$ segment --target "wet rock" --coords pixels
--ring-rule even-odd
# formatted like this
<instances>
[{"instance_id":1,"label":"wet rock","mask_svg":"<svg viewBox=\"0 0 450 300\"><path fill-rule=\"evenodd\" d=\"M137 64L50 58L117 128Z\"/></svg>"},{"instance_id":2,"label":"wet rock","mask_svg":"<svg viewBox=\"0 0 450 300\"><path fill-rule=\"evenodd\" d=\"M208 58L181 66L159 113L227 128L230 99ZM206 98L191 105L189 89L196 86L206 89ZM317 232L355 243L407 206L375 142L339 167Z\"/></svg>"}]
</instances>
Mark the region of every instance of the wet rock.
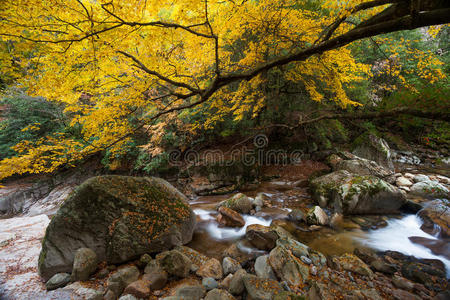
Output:
<instances>
[{"instance_id":1,"label":"wet rock","mask_svg":"<svg viewBox=\"0 0 450 300\"><path fill-rule=\"evenodd\" d=\"M374 261L378 259L378 257L374 251L366 248L355 248L354 253L354 254L367 264L369 265Z\"/></svg>"},{"instance_id":2,"label":"wet rock","mask_svg":"<svg viewBox=\"0 0 450 300\"><path fill-rule=\"evenodd\" d=\"M70 274L66 273L58 273L51 277L46 283L46 289L50 291L51 290L57 289L65 286L69 283L71 278Z\"/></svg>"},{"instance_id":3,"label":"wet rock","mask_svg":"<svg viewBox=\"0 0 450 300\"><path fill-rule=\"evenodd\" d=\"M243 293L245 289L243 278L247 273L244 269L240 269L234 274L231 280L229 288L229 292L234 295L239 295Z\"/></svg>"},{"instance_id":4,"label":"wet rock","mask_svg":"<svg viewBox=\"0 0 450 300\"><path fill-rule=\"evenodd\" d=\"M276 241L277 246L279 246L283 247L288 250L295 256L299 258L302 256L308 256L309 254L309 247L303 244L292 238L281 238Z\"/></svg>"},{"instance_id":5,"label":"wet rock","mask_svg":"<svg viewBox=\"0 0 450 300\"><path fill-rule=\"evenodd\" d=\"M318 206L315 206L309 210L306 216L306 220L307 224L312 225L327 225L328 223L328 217L326 213Z\"/></svg>"},{"instance_id":6,"label":"wet rock","mask_svg":"<svg viewBox=\"0 0 450 300\"><path fill-rule=\"evenodd\" d=\"M97 268L97 257L96 253L92 250L88 248L80 248L75 252L73 267L71 277L71 281L83 281L88 280L91 274L94 273Z\"/></svg>"},{"instance_id":7,"label":"wet rock","mask_svg":"<svg viewBox=\"0 0 450 300\"><path fill-rule=\"evenodd\" d=\"M233 277L233 274L228 274L219 284L219 288L227 290L229 290L231 281Z\"/></svg>"},{"instance_id":8,"label":"wet rock","mask_svg":"<svg viewBox=\"0 0 450 300\"><path fill-rule=\"evenodd\" d=\"M355 147L352 153L358 156L374 161L382 166L393 170L394 166L392 160L392 152L389 146L385 140L374 135L370 134L363 134L355 140Z\"/></svg>"},{"instance_id":9,"label":"wet rock","mask_svg":"<svg viewBox=\"0 0 450 300\"><path fill-rule=\"evenodd\" d=\"M305 215L302 210L298 209L293 209L290 213L289 211L288 218L291 220L295 222L301 222L305 221Z\"/></svg>"},{"instance_id":10,"label":"wet rock","mask_svg":"<svg viewBox=\"0 0 450 300\"><path fill-rule=\"evenodd\" d=\"M124 295L119 298L118 300L139 300L139 299L132 295L128 294L129 295Z\"/></svg>"},{"instance_id":11,"label":"wet rock","mask_svg":"<svg viewBox=\"0 0 450 300\"><path fill-rule=\"evenodd\" d=\"M152 257L148 254L146 253L142 255L137 263L137 264L139 268L143 268L147 266L147 265L152 259Z\"/></svg>"},{"instance_id":12,"label":"wet rock","mask_svg":"<svg viewBox=\"0 0 450 300\"><path fill-rule=\"evenodd\" d=\"M281 293L283 289L278 281L268 279L260 278L256 276L247 274L243 278L244 285L246 290L248 294L252 299L269 300L273 299L275 295Z\"/></svg>"},{"instance_id":13,"label":"wet rock","mask_svg":"<svg viewBox=\"0 0 450 300\"><path fill-rule=\"evenodd\" d=\"M69 299L79 299L76 297L80 297L80 299L91 300L102 300L103 298L103 291L102 289L98 290L91 288L84 287L80 282L75 282L63 288L63 290L66 290L71 292L71 298Z\"/></svg>"},{"instance_id":14,"label":"wet rock","mask_svg":"<svg viewBox=\"0 0 450 300\"><path fill-rule=\"evenodd\" d=\"M227 200L224 201L219 205L227 207L239 213L248 214L252 210L253 206L253 204L251 200L245 195L241 193L238 193L232 197Z\"/></svg>"},{"instance_id":15,"label":"wet rock","mask_svg":"<svg viewBox=\"0 0 450 300\"><path fill-rule=\"evenodd\" d=\"M405 277L415 282L421 283L427 285L433 285L433 275L441 278L445 278L445 269L443 266L440 268L436 268L435 266L421 263L419 262L407 262L402 264L401 270L401 274ZM443 262L438 261L441 263Z\"/></svg>"},{"instance_id":16,"label":"wet rock","mask_svg":"<svg viewBox=\"0 0 450 300\"><path fill-rule=\"evenodd\" d=\"M400 208L403 212L416 214L417 213L421 210L423 209L423 205L412 200L407 200L404 205Z\"/></svg>"},{"instance_id":17,"label":"wet rock","mask_svg":"<svg viewBox=\"0 0 450 300\"><path fill-rule=\"evenodd\" d=\"M413 185L413 183L408 179L404 177L398 177L396 180L396 185L400 187L409 187Z\"/></svg>"},{"instance_id":18,"label":"wet rock","mask_svg":"<svg viewBox=\"0 0 450 300\"><path fill-rule=\"evenodd\" d=\"M334 257L332 260L337 266L339 270L344 270L356 273L365 276L369 277L371 280L374 276L373 273L367 265L360 259L356 256L351 254L345 254L343 255L338 257Z\"/></svg>"},{"instance_id":19,"label":"wet rock","mask_svg":"<svg viewBox=\"0 0 450 300\"><path fill-rule=\"evenodd\" d=\"M127 266L120 269L116 272L110 275L107 281L107 288L113 292L116 296L120 295L127 286L138 279L140 274L138 268L135 266Z\"/></svg>"},{"instance_id":20,"label":"wet rock","mask_svg":"<svg viewBox=\"0 0 450 300\"><path fill-rule=\"evenodd\" d=\"M415 237L409 237L409 241L410 240L414 243L419 244L431 250L432 253L443 256L450 260L450 243L446 241L437 239L431 239L422 237L418 237L414 236Z\"/></svg>"},{"instance_id":21,"label":"wet rock","mask_svg":"<svg viewBox=\"0 0 450 300\"><path fill-rule=\"evenodd\" d=\"M325 175L321 176L312 180L310 184L310 189L314 199L315 199L322 208L328 205L329 200L331 200L333 191L339 187L340 185L344 183L349 179L353 177L353 175L347 171L342 170L338 171Z\"/></svg>"},{"instance_id":22,"label":"wet rock","mask_svg":"<svg viewBox=\"0 0 450 300\"><path fill-rule=\"evenodd\" d=\"M223 226L230 227L241 227L245 226L245 221L241 215L233 210L224 206L223 206L218 209L219 214L217 218L218 223Z\"/></svg>"},{"instance_id":23,"label":"wet rock","mask_svg":"<svg viewBox=\"0 0 450 300\"><path fill-rule=\"evenodd\" d=\"M422 298L409 292L404 290L398 289L394 289L392 292L392 297L396 300L415 300L413 299L419 300Z\"/></svg>"},{"instance_id":24,"label":"wet rock","mask_svg":"<svg viewBox=\"0 0 450 300\"><path fill-rule=\"evenodd\" d=\"M438 225L441 229L441 235L444 237L450 237L450 211L448 201L443 199L439 199L428 202L424 208L424 209L419 212L419 216L424 219L424 223L421 229L431 234L434 228L434 224Z\"/></svg>"},{"instance_id":25,"label":"wet rock","mask_svg":"<svg viewBox=\"0 0 450 300\"><path fill-rule=\"evenodd\" d=\"M409 291L413 289L414 288L414 284L410 281L403 277L395 275L392 279L392 283L398 288Z\"/></svg>"},{"instance_id":26,"label":"wet rock","mask_svg":"<svg viewBox=\"0 0 450 300\"><path fill-rule=\"evenodd\" d=\"M39 259L39 272L44 279L48 279L54 274L60 272L71 272L75 251L80 248L84 247L92 249L97 255L99 261L106 261L110 263L120 263L128 261L146 253L159 252L190 241L195 227L196 217L189 205L186 197L163 179L145 177L145 178L121 176L98 176L87 180L70 195L53 218L47 228Z\"/></svg>"},{"instance_id":27,"label":"wet rock","mask_svg":"<svg viewBox=\"0 0 450 300\"><path fill-rule=\"evenodd\" d=\"M427 198L429 198L448 197L449 193L449 191L446 187L439 183L435 181L421 181L423 182L418 182L411 186L410 191L411 194Z\"/></svg>"},{"instance_id":28,"label":"wet rock","mask_svg":"<svg viewBox=\"0 0 450 300\"><path fill-rule=\"evenodd\" d=\"M224 251L222 255L224 257L230 257L241 263L243 263L254 257L254 255L245 251L241 250L238 244L240 242L236 242L231 245L226 249Z\"/></svg>"},{"instance_id":29,"label":"wet rock","mask_svg":"<svg viewBox=\"0 0 450 300\"><path fill-rule=\"evenodd\" d=\"M266 202L270 201L268 197L263 193L258 193L254 199L253 201L253 205L255 209L258 208L260 209L264 207Z\"/></svg>"},{"instance_id":30,"label":"wet rock","mask_svg":"<svg viewBox=\"0 0 450 300\"><path fill-rule=\"evenodd\" d=\"M277 276L277 277L291 285L297 285L306 281L309 277L309 266L303 263L300 259L296 257L289 251L283 246L277 246L270 252L269 257L269 263Z\"/></svg>"},{"instance_id":31,"label":"wet rock","mask_svg":"<svg viewBox=\"0 0 450 300\"><path fill-rule=\"evenodd\" d=\"M220 289L214 289L210 291L206 294L205 300L233 300L235 299L231 294L224 290Z\"/></svg>"},{"instance_id":32,"label":"wet rock","mask_svg":"<svg viewBox=\"0 0 450 300\"><path fill-rule=\"evenodd\" d=\"M123 293L126 294L130 294L138 298L146 298L150 297L151 293L150 285L150 281L146 280L137 280L126 287Z\"/></svg>"},{"instance_id":33,"label":"wet rock","mask_svg":"<svg viewBox=\"0 0 450 300\"><path fill-rule=\"evenodd\" d=\"M258 257L255 262L254 269L255 267L255 273L258 277L263 278L275 280L277 280L276 276L270 264L269 263L269 257L268 255L264 255Z\"/></svg>"},{"instance_id":34,"label":"wet rock","mask_svg":"<svg viewBox=\"0 0 450 300\"><path fill-rule=\"evenodd\" d=\"M246 238L252 245L261 250L270 250L274 248L276 244L278 237L277 233L270 227L257 224L251 224L246 229Z\"/></svg>"},{"instance_id":35,"label":"wet rock","mask_svg":"<svg viewBox=\"0 0 450 300\"><path fill-rule=\"evenodd\" d=\"M389 274L393 274L397 271L397 267L395 265L387 263L381 259L376 259L378 260L374 260L370 265L374 270L382 273Z\"/></svg>"},{"instance_id":36,"label":"wet rock","mask_svg":"<svg viewBox=\"0 0 450 300\"><path fill-rule=\"evenodd\" d=\"M209 291L218 287L218 283L214 278L208 277L202 279L202 284L204 288L208 291Z\"/></svg>"},{"instance_id":37,"label":"wet rock","mask_svg":"<svg viewBox=\"0 0 450 300\"><path fill-rule=\"evenodd\" d=\"M220 263L217 259L213 258L211 258L203 265L202 265L196 273L199 276L204 278L207 277L211 277L215 279L221 279L223 276L223 272L222 267Z\"/></svg>"},{"instance_id":38,"label":"wet rock","mask_svg":"<svg viewBox=\"0 0 450 300\"><path fill-rule=\"evenodd\" d=\"M171 275L177 276L181 278L184 278L188 276L190 271L192 262L187 256L176 250L172 250L163 253L163 255L160 259L161 265L166 272Z\"/></svg>"},{"instance_id":39,"label":"wet rock","mask_svg":"<svg viewBox=\"0 0 450 300\"><path fill-rule=\"evenodd\" d=\"M238 270L242 268L239 262L235 260L230 257L225 257L222 262L223 272L225 276L229 274L233 274Z\"/></svg>"}]
</instances>

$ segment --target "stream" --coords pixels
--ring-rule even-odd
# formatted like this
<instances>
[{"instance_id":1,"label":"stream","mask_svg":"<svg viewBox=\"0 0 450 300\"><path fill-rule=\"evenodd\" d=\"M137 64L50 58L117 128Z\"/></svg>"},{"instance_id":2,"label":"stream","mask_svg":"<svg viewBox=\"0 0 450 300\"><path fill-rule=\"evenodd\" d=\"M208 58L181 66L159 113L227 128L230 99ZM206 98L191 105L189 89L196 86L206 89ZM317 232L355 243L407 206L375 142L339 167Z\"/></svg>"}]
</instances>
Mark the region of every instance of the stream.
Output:
<instances>
[{"instance_id":1,"label":"stream","mask_svg":"<svg viewBox=\"0 0 450 300\"><path fill-rule=\"evenodd\" d=\"M299 241L327 255L341 255L345 253L352 253L355 248L369 248L380 251L394 250L418 258L441 260L445 264L448 278L450 274L450 260L444 256L449 253L450 243L445 244L444 253L433 254L430 249L411 241L409 237L419 237L434 240L440 239L421 230L422 220L417 215L409 214L389 216L369 216L347 217L342 221L344 225L339 228L324 227L316 231L311 231L289 220L288 215L292 208L301 207L305 202L302 197L296 199L295 194L302 192L294 188L293 190L279 192L271 190L261 190L245 193L250 197L254 197L257 192L262 192L269 197L272 207L265 208L253 215L243 215L245 222L245 226L241 228L220 227L216 219L217 215L216 206L222 201L231 196L205 196L194 199L190 203L197 216L198 224L192 241L188 246L206 255L220 259L224 250L236 242L241 251L256 254L263 251L250 247L244 238L247 226L254 224L260 224L266 226L275 223L292 233ZM373 226L366 228L356 225L355 221L360 223L366 218L378 219L380 226ZM307 207L312 204L306 204Z\"/></svg>"}]
</instances>

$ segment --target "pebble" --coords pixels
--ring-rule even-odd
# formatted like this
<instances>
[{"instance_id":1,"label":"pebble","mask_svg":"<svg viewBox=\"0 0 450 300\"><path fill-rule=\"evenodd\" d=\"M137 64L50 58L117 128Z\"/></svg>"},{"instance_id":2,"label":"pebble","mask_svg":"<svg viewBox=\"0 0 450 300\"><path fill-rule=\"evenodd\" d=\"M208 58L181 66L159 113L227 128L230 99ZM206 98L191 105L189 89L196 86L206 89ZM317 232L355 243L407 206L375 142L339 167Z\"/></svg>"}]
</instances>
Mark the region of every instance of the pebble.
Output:
<instances>
[{"instance_id":1,"label":"pebble","mask_svg":"<svg viewBox=\"0 0 450 300\"><path fill-rule=\"evenodd\" d=\"M300 258L302 262L309 265L312 264L312 260L305 256L301 256Z\"/></svg>"}]
</instances>

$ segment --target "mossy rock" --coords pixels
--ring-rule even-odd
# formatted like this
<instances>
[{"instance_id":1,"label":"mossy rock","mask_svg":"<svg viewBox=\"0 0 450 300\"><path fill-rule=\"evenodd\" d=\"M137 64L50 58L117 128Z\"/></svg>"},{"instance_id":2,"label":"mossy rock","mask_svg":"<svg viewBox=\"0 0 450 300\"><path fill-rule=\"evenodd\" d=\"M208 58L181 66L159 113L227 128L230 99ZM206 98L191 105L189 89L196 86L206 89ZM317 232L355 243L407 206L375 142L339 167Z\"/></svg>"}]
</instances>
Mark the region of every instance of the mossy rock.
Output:
<instances>
[{"instance_id":1,"label":"mossy rock","mask_svg":"<svg viewBox=\"0 0 450 300\"><path fill-rule=\"evenodd\" d=\"M166 181L158 178L148 177L106 176L97 176L89 179L77 188L66 200L48 226L42 245L38 267L40 275L46 280L56 273L65 272L71 272L74 256L77 249L87 247L91 249L96 253L99 260L114 264L125 262L136 258L145 253L159 252L170 249L175 246L185 244L191 240L196 221L195 215L187 202L187 198Z\"/></svg>"},{"instance_id":2,"label":"mossy rock","mask_svg":"<svg viewBox=\"0 0 450 300\"><path fill-rule=\"evenodd\" d=\"M370 160L374 161L380 165L386 168L390 169L394 169L392 158L392 153L388 144L385 140L374 135L369 133L365 133L354 140L353 144L353 149L352 153L360 157Z\"/></svg>"}]
</instances>

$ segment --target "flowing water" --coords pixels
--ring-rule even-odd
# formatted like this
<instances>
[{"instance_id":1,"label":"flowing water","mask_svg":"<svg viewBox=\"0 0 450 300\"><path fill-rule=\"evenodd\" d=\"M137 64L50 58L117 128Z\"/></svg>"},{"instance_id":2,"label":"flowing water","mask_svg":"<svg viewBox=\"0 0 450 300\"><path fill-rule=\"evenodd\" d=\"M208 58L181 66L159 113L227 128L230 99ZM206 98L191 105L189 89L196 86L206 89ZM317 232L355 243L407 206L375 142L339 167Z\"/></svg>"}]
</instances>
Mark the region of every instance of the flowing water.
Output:
<instances>
[{"instance_id":1,"label":"flowing water","mask_svg":"<svg viewBox=\"0 0 450 300\"><path fill-rule=\"evenodd\" d=\"M351 252L357 247L366 247L381 251L392 250L419 258L438 259L444 263L448 274L450 274L450 260L439 253L433 254L430 249L412 242L408 237L419 237L434 240L439 239L421 230L422 221L417 215L392 216L384 219L380 216L371 218L379 218L384 227L375 229L364 230L351 221L356 218L345 218L344 223L348 225L343 228L335 228L325 227L318 231L312 231L298 224L290 222L287 217L292 208L310 207L312 202L305 201L305 191L300 189L294 189L287 191L260 190L257 192L264 192L271 200L272 208L265 208L254 215L243 215L245 226L241 228L220 227L216 220L217 214L216 205L231 196L207 196L197 198L190 203L197 215L198 224L192 241L189 246L211 257L220 258L224 250L236 241L239 249L243 251L250 252L262 252L242 242L248 225L257 224L268 226L273 223L281 226L290 232L301 242L327 255L339 255ZM256 191L246 194L250 196L256 195ZM448 250L450 246L448 242L444 248ZM347 226L351 224L356 226Z\"/></svg>"}]
</instances>

